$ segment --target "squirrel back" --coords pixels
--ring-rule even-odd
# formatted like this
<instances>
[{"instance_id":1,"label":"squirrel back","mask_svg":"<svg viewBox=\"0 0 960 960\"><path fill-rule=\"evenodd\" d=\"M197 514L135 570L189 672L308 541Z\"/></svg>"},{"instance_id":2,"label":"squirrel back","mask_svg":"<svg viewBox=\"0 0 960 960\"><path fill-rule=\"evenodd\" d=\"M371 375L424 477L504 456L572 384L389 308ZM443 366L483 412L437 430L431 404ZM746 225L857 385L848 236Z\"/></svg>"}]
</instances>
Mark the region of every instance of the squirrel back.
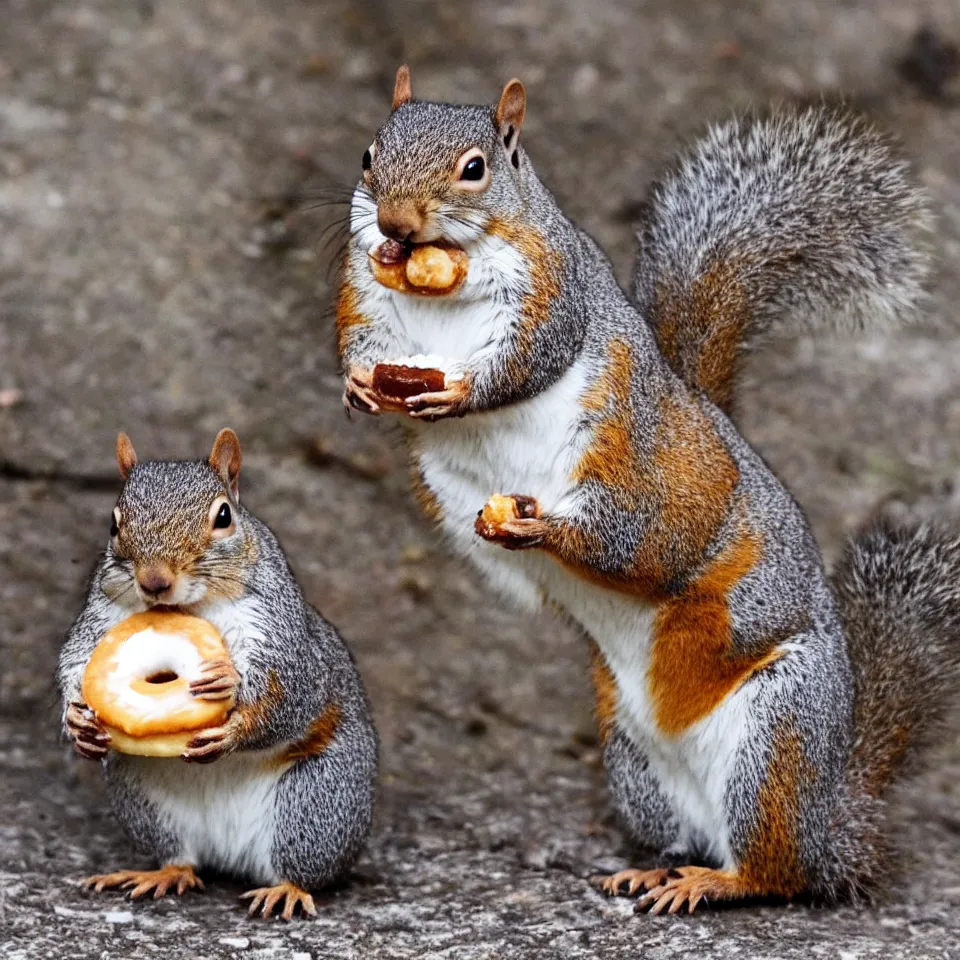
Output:
<instances>
[{"instance_id":1,"label":"squirrel back","mask_svg":"<svg viewBox=\"0 0 960 960\"><path fill-rule=\"evenodd\" d=\"M820 106L801 111L782 110L765 119L734 119L712 129L654 186L637 234L639 245L634 281L638 307L651 325L661 351L677 374L727 412L731 407L741 353L766 333L794 329L886 327L909 319L924 298L923 283L930 269L925 237L933 223L922 192L910 182L906 162L898 161L886 140L864 120L840 109Z\"/></svg>"}]
</instances>

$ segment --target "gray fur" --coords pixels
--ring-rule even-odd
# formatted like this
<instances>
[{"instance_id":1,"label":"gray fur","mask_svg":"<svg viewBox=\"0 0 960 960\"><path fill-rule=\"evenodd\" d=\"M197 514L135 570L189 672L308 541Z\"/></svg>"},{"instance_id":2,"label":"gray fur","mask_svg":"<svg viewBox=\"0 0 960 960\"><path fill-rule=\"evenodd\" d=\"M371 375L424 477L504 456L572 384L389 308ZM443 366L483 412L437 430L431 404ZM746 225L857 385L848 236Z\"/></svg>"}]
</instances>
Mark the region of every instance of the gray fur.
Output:
<instances>
[{"instance_id":1,"label":"gray fur","mask_svg":"<svg viewBox=\"0 0 960 960\"><path fill-rule=\"evenodd\" d=\"M185 784L182 804L203 803L204 779L215 778L239 757L263 755L304 737L311 725L330 703L341 711L333 742L323 754L296 761L283 775L274 797L274 809L261 810L265 830L274 827L273 864L281 878L312 887L324 886L343 873L355 859L370 832L377 761L377 741L364 688L349 650L332 626L306 601L273 533L231 496L236 534L214 542L189 565L190 573L212 593L240 588L248 609L242 629L253 637L224 636L242 680L236 698L240 706L258 701L267 693L272 675L284 695L230 755L207 765L185 765L179 760L129 757L111 752L102 766L116 815L140 848L164 864L184 856L174 823L148 798L158 785L171 783L170 765L177 765ZM65 706L80 699L80 680L91 653L106 629L145 606L135 588L132 554L145 563L165 558L183 563L183 545L205 528L212 501L230 492L206 461L141 463L134 466L118 502L123 521L117 547L109 543L91 578L86 603L62 648L58 678ZM203 616L210 595L183 611ZM215 798L201 816L217 817Z\"/></svg>"}]
</instances>

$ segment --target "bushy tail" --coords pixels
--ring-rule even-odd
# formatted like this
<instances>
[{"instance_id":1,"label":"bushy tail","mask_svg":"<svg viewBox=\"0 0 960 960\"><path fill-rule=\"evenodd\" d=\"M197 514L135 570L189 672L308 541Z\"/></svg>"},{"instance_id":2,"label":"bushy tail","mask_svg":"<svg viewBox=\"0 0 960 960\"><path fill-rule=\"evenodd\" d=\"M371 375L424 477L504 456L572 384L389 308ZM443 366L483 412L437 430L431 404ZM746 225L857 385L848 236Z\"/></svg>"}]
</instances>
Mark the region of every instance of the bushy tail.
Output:
<instances>
[{"instance_id":1,"label":"bushy tail","mask_svg":"<svg viewBox=\"0 0 960 960\"><path fill-rule=\"evenodd\" d=\"M879 525L851 542L833 578L847 637L855 685L855 742L850 768L852 778L871 796L879 797L896 776L909 771L936 735L953 698L960 690L960 533L927 523L913 528Z\"/></svg>"},{"instance_id":2,"label":"bushy tail","mask_svg":"<svg viewBox=\"0 0 960 960\"><path fill-rule=\"evenodd\" d=\"M733 120L710 131L652 190L638 233L639 250L635 276L635 295L670 365L690 386L702 390L721 408L730 409L740 352L759 336L778 328L886 325L909 319L924 297L923 283L930 267L925 238L933 223L923 194L910 180L906 163L896 158L887 141L866 122L842 110L816 106L802 111L784 110L764 119Z\"/></svg>"},{"instance_id":3,"label":"bushy tail","mask_svg":"<svg viewBox=\"0 0 960 960\"><path fill-rule=\"evenodd\" d=\"M854 743L848 767L846 797L838 804L831 832L832 856L822 863L814 893L827 901L869 899L888 886L897 851L887 819L886 790L897 778L917 769L925 749L935 741L952 702L960 691L960 530L951 531L929 524L907 528L880 524L852 540L832 578L847 636L855 688Z\"/></svg>"}]
</instances>

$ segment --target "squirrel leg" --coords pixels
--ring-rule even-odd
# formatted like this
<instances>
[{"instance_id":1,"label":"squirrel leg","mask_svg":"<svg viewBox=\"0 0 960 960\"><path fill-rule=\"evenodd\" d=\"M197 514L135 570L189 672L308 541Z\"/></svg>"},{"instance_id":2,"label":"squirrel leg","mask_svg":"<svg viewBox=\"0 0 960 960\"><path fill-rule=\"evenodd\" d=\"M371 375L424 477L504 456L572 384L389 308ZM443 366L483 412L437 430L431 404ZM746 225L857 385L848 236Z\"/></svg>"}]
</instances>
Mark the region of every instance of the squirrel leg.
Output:
<instances>
[{"instance_id":1,"label":"squirrel leg","mask_svg":"<svg viewBox=\"0 0 960 960\"><path fill-rule=\"evenodd\" d=\"M659 914L666 910L670 914L676 914L685 906L691 915L701 901L732 900L750 896L752 892L741 880L736 872L696 866L684 866L661 871L649 871L650 879L654 879L652 875L660 873L664 874L663 879L653 885L645 880L647 891L638 901L635 911Z\"/></svg>"},{"instance_id":2,"label":"squirrel leg","mask_svg":"<svg viewBox=\"0 0 960 960\"><path fill-rule=\"evenodd\" d=\"M173 889L179 896L191 889L204 890L204 884L194 871L194 866L190 864L168 864L156 870L147 871L123 870L107 874L95 875L85 878L82 882L85 887L99 893L111 888L129 891L128 896L132 899L138 899L153 891L153 899L160 899Z\"/></svg>"},{"instance_id":3,"label":"squirrel leg","mask_svg":"<svg viewBox=\"0 0 960 960\"><path fill-rule=\"evenodd\" d=\"M283 882L273 886L255 889L242 894L240 899L251 899L248 916L254 916L259 912L263 918L270 918L275 908L283 901L283 908L279 915L280 919L290 922L298 905L302 914L311 917L316 916L316 909L313 897L305 890L291 882Z\"/></svg>"},{"instance_id":4,"label":"squirrel leg","mask_svg":"<svg viewBox=\"0 0 960 960\"><path fill-rule=\"evenodd\" d=\"M320 735L303 740L296 752L297 759L278 782L274 800L276 809L270 861L275 875L302 889L318 890L328 886L345 873L356 859L369 834L372 818L377 749L374 731L370 724L354 716L336 714L336 726L315 727Z\"/></svg>"},{"instance_id":5,"label":"squirrel leg","mask_svg":"<svg viewBox=\"0 0 960 960\"><path fill-rule=\"evenodd\" d=\"M526 549L542 546L550 530L549 522L541 518L541 508L535 497L518 494L494 495L480 511L475 522L475 530L482 538L511 550Z\"/></svg>"},{"instance_id":6,"label":"squirrel leg","mask_svg":"<svg viewBox=\"0 0 960 960\"><path fill-rule=\"evenodd\" d=\"M453 416L463 416L467 411L471 390L470 378L465 377L455 381L445 390L412 396L405 401L405 412L412 418L432 421Z\"/></svg>"},{"instance_id":7,"label":"squirrel leg","mask_svg":"<svg viewBox=\"0 0 960 960\"><path fill-rule=\"evenodd\" d=\"M72 742L77 753L84 758L100 761L106 757L111 739L104 730L90 708L80 701L73 701L68 706L64 716L65 731Z\"/></svg>"},{"instance_id":8,"label":"squirrel leg","mask_svg":"<svg viewBox=\"0 0 960 960\"><path fill-rule=\"evenodd\" d=\"M343 400L345 411L349 415L351 409L373 415L379 415L381 399L374 389L373 384L373 369L356 366L350 366L346 373Z\"/></svg>"}]
</instances>

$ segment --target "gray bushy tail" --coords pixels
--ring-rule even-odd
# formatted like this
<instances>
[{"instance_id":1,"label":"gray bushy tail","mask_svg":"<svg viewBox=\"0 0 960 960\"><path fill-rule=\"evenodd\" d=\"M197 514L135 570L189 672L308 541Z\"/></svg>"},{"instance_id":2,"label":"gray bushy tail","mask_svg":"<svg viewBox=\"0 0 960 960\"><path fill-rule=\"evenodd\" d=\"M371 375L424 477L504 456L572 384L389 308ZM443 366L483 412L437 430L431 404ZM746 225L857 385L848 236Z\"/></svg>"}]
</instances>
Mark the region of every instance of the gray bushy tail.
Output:
<instances>
[{"instance_id":1,"label":"gray bushy tail","mask_svg":"<svg viewBox=\"0 0 960 960\"><path fill-rule=\"evenodd\" d=\"M668 362L690 386L704 391L720 408L731 408L739 355L756 338L777 329L883 326L908 320L924 298L923 284L929 269L926 235L933 224L923 193L911 182L907 166L869 124L841 109L815 108L779 111L767 119L736 119L713 129L682 158L674 170L654 185L638 233L639 247L634 292Z\"/></svg>"},{"instance_id":2,"label":"gray bushy tail","mask_svg":"<svg viewBox=\"0 0 960 960\"><path fill-rule=\"evenodd\" d=\"M887 886L896 851L887 824L885 796L889 787L899 778L918 770L926 749L936 743L944 721L960 690L960 531L928 524L911 527L879 524L851 541L832 579L847 637L855 688L853 746L847 770L848 797L839 807L833 837L835 858L831 869L824 871L818 893L830 900L868 897Z\"/></svg>"},{"instance_id":3,"label":"gray bushy tail","mask_svg":"<svg viewBox=\"0 0 960 960\"><path fill-rule=\"evenodd\" d=\"M832 579L845 625L855 684L855 742L850 769L858 784L873 796L880 796L897 775L910 772L926 747L934 741L953 698L960 690L960 532L928 523L913 528L880 525L852 540Z\"/></svg>"}]
</instances>

